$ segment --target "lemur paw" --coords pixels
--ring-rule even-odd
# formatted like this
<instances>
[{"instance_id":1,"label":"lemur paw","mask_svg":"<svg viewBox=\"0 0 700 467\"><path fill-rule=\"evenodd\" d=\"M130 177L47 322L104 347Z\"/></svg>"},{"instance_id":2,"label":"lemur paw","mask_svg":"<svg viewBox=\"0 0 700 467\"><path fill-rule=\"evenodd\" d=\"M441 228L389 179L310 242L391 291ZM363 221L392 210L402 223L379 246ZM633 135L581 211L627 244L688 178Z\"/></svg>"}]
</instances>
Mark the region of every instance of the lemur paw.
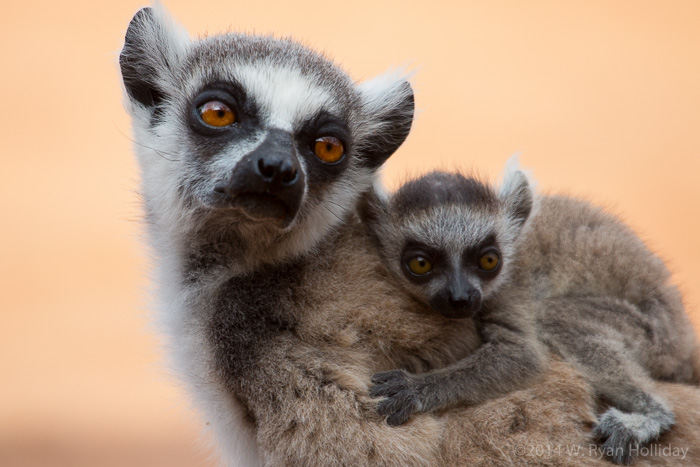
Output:
<instances>
[{"instance_id":1,"label":"lemur paw","mask_svg":"<svg viewBox=\"0 0 700 467\"><path fill-rule=\"evenodd\" d=\"M372 382L375 386L370 391L370 395L375 398L384 397L378 404L376 409L379 415L387 417L387 423L392 426L397 426L406 423L414 413L421 411L423 405L420 400L415 377L403 370L393 370L388 372L376 373L372 378Z\"/></svg>"}]
</instances>

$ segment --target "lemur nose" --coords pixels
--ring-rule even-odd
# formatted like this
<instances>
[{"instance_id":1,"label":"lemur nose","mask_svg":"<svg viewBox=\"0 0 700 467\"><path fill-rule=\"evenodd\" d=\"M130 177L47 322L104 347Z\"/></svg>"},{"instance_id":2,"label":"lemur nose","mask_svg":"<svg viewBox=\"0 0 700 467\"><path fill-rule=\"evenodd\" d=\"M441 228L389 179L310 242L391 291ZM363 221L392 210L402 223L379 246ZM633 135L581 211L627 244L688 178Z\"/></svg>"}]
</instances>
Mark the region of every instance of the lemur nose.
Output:
<instances>
[{"instance_id":1,"label":"lemur nose","mask_svg":"<svg viewBox=\"0 0 700 467\"><path fill-rule=\"evenodd\" d=\"M450 305L455 309L465 309L470 307L472 302L472 301L471 297L464 297L452 298L452 296L449 300Z\"/></svg>"},{"instance_id":2,"label":"lemur nose","mask_svg":"<svg viewBox=\"0 0 700 467\"><path fill-rule=\"evenodd\" d=\"M290 186L294 184L298 178L298 171L294 164L289 159L276 157L262 156L257 160L257 170L259 175L264 181L273 186Z\"/></svg>"},{"instance_id":3,"label":"lemur nose","mask_svg":"<svg viewBox=\"0 0 700 467\"><path fill-rule=\"evenodd\" d=\"M468 288L452 294L447 298L450 306L454 311L459 313L476 312L481 308L481 300L482 300L480 292L470 286Z\"/></svg>"}]
</instances>

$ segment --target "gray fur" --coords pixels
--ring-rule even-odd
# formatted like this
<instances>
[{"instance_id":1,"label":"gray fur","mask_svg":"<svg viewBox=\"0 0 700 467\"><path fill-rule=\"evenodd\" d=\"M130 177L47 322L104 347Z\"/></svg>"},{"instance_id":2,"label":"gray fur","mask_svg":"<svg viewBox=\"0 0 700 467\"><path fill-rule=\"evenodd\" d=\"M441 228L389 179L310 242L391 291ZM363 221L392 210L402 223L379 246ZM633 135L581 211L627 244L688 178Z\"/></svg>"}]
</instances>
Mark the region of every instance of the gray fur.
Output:
<instances>
[{"instance_id":1,"label":"gray fur","mask_svg":"<svg viewBox=\"0 0 700 467\"><path fill-rule=\"evenodd\" d=\"M629 464L641 447L657 438L674 424L673 410L662 398L654 394L652 379L698 385L698 341L684 309L679 291L670 281L670 274L661 260L651 252L633 232L613 216L583 201L559 196L549 196L542 199L540 211L523 245L520 255L518 281L521 286L531 289L540 303L538 319L540 336L549 346L582 372L604 405L611 407L600 418L593 430L615 463Z\"/></svg>"},{"instance_id":2,"label":"gray fur","mask_svg":"<svg viewBox=\"0 0 700 467\"><path fill-rule=\"evenodd\" d=\"M436 278L424 285L407 280L401 269L401 247L416 238L446 255L463 252L494 233L503 253L503 278L484 293L483 310L473 318L485 344L465 359L444 369L417 375L400 370L376 374L372 394L387 397L378 408L390 423L403 424L413 413L439 409L462 403L474 404L527 383L543 368L536 339L577 368L591 384L602 404L608 406L592 431L615 463L630 464L639 449L674 426L674 414L666 402L654 393L652 379L698 385L698 344L679 295L663 262L649 251L634 233L614 217L580 200L554 196L543 197L535 206L535 214L522 226L533 206L522 200L532 199L524 174L516 170L507 174L499 195L483 196L490 188L473 186L479 181L456 174L432 174L406 185L387 201L372 196L363 212L394 275L408 293L428 303L436 288L445 286ZM433 192L428 203L421 191L435 179L450 182Z\"/></svg>"}]
</instances>

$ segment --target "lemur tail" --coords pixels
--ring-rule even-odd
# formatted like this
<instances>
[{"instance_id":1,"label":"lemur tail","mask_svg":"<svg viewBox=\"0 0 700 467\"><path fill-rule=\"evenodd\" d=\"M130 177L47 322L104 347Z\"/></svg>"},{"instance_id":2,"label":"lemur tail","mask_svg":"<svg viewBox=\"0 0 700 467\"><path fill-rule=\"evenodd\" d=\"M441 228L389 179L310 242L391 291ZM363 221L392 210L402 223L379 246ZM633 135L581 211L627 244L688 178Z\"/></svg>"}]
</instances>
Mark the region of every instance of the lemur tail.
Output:
<instances>
[{"instance_id":1,"label":"lemur tail","mask_svg":"<svg viewBox=\"0 0 700 467\"><path fill-rule=\"evenodd\" d=\"M672 411L664 402L653 395L642 392L635 398L634 411L624 412L614 407L609 409L599 417L599 421L594 428L593 433L602 443L603 452L610 457L615 464L628 465L633 461L641 449L649 443L659 438L661 434L669 430L675 423L675 417Z\"/></svg>"}]
</instances>

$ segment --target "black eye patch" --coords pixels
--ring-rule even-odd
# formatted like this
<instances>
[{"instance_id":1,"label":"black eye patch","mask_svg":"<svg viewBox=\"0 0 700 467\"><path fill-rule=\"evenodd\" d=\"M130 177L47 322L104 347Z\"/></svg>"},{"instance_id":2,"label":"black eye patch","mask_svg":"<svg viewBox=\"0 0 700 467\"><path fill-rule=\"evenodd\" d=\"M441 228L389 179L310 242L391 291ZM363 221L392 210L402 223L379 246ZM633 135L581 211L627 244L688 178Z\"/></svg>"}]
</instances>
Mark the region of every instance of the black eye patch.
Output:
<instances>
[{"instance_id":1,"label":"black eye patch","mask_svg":"<svg viewBox=\"0 0 700 467\"><path fill-rule=\"evenodd\" d=\"M233 82L216 82L206 85L191 101L188 106L188 121L191 129L196 133L205 137L231 137L239 133L249 132L259 127L258 109L239 84ZM201 109L207 102L217 101L223 103L232 110L236 117L236 124L220 128L212 127L201 120Z\"/></svg>"},{"instance_id":2,"label":"black eye patch","mask_svg":"<svg viewBox=\"0 0 700 467\"><path fill-rule=\"evenodd\" d=\"M320 189L335 180L345 171L352 156L352 139L346 123L343 119L323 110L313 117L305 121L295 133L295 138L299 156L305 160L307 170L311 178ZM314 146L317 139L326 137L335 138L342 144L344 154L341 159L333 163L326 163L321 160L314 151ZM316 189L315 185L311 183L310 188Z\"/></svg>"},{"instance_id":3,"label":"black eye patch","mask_svg":"<svg viewBox=\"0 0 700 467\"><path fill-rule=\"evenodd\" d=\"M191 131L188 136L191 142L191 154L194 158L207 159L224 151L229 144L252 138L261 130L258 110L255 104L236 82L213 82L205 86L186 104L185 111L186 120ZM231 110L235 119L234 124L218 127L207 124L202 117L202 109L210 102L219 102Z\"/></svg>"}]
</instances>

